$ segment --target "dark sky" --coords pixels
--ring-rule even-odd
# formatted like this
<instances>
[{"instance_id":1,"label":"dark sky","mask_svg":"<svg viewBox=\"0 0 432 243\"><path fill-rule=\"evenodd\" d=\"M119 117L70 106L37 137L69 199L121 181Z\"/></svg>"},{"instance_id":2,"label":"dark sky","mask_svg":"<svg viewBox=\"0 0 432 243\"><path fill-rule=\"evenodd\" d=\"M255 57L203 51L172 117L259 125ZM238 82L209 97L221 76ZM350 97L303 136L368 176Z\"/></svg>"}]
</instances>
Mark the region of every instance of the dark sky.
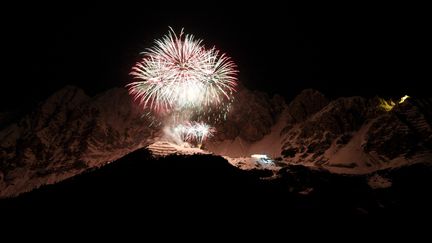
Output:
<instances>
[{"instance_id":1,"label":"dark sky","mask_svg":"<svg viewBox=\"0 0 432 243\"><path fill-rule=\"evenodd\" d=\"M68 84L83 88L90 95L117 86L124 86L130 79L128 73L131 67L139 59L139 52L152 45L153 40L167 33L169 25L178 30L184 26L185 31L203 39L206 45L215 46L232 57L239 67L240 81L247 87L273 93L279 93L289 99L305 88L316 88L331 97L354 95L428 95L427 83L431 80L429 63L430 55L430 17L421 11L402 7L396 10L388 8L356 8L325 10L320 8L296 10L281 6L240 8L202 6L199 10L183 7L157 7L144 5L142 6L131 5L123 6L20 6L4 9L6 13L0 17L1 23L1 106L2 110L33 105L55 91Z\"/></svg>"}]
</instances>

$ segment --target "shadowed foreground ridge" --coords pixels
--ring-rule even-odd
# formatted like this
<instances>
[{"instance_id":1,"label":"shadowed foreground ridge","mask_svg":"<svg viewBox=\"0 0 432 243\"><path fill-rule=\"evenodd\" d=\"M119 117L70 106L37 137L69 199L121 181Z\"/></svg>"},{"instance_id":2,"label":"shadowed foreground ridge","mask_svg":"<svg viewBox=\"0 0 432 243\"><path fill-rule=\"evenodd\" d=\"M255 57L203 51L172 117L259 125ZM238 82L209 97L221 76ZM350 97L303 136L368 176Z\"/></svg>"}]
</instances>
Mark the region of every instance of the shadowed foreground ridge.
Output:
<instances>
[{"instance_id":1,"label":"shadowed foreground ridge","mask_svg":"<svg viewBox=\"0 0 432 243\"><path fill-rule=\"evenodd\" d=\"M49 185L17 197L0 201L0 207L8 212L53 212L57 210L99 212L107 210L111 213L132 214L143 215L156 212L166 216L197 214L218 216L249 215L268 217L282 216L327 215L359 216L364 215L426 215L430 213L429 189L432 184L432 167L427 164L419 164L377 172L393 181L390 188L372 189L367 182L371 175L340 175L317 169L312 169L299 165L289 166L278 171L278 178L274 180L259 179L264 173L256 171L243 171L231 165L221 157L209 155L199 155L185 156L173 155L154 160L146 149L141 149L99 169L76 176L54 185Z\"/></svg>"}]
</instances>

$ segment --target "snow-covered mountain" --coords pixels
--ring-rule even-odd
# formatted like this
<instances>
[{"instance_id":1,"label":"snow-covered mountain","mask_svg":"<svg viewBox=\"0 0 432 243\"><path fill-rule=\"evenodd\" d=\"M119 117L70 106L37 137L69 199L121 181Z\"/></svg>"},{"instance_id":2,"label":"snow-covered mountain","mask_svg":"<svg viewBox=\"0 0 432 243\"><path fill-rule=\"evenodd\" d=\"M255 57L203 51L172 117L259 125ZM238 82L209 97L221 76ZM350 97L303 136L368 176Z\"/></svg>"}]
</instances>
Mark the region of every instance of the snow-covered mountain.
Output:
<instances>
[{"instance_id":1,"label":"snow-covered mountain","mask_svg":"<svg viewBox=\"0 0 432 243\"><path fill-rule=\"evenodd\" d=\"M257 160L250 159L252 154L266 154L277 162L277 166L296 164L322 167L331 171L341 173L367 173L386 168L421 162L432 161L431 147L432 139L432 100L411 98L387 111L379 107L380 102L378 98L369 99L361 97L340 98L330 101L322 94L314 90L304 90L287 105L282 97L278 96L271 97L264 93L243 88L238 93L225 122L216 125L217 133L213 139L204 144L204 150L223 156L237 166L244 168L258 168L244 163L255 163ZM69 86L55 93L29 114L19 119L9 119L7 114L0 116L0 197L12 196L32 189L44 184L50 184L75 175L90 168L97 167L118 159L135 150L152 145L148 148L156 154L184 153L207 153L206 151L190 149L180 149L174 145L164 144L162 130L151 123L131 100L126 90L122 88L115 88L93 97L88 96L78 88Z\"/></svg>"},{"instance_id":2,"label":"snow-covered mountain","mask_svg":"<svg viewBox=\"0 0 432 243\"><path fill-rule=\"evenodd\" d=\"M432 162L432 100L411 98L400 104L396 103L392 110L387 111L380 106L381 98L343 97L330 101L322 94L317 91L309 89L303 91L284 108L282 112L272 113L277 119L269 120L263 137L256 140L248 140L241 136L221 141L212 141L207 145L208 149L218 154L233 157L248 157L253 154L266 154L283 164L298 164L323 167L331 171L339 173L368 173L382 169L423 162ZM249 123L256 121L254 115L246 116ZM259 114L264 113L257 107L252 114ZM252 102L243 102L241 106L247 107Z\"/></svg>"},{"instance_id":3,"label":"snow-covered mountain","mask_svg":"<svg viewBox=\"0 0 432 243\"><path fill-rule=\"evenodd\" d=\"M362 97L349 97L347 98L339 98L330 102L317 112L311 112L300 122L293 120L289 121L281 133L282 139L282 154L285 162L324 166L333 171L351 173L364 173L390 167L394 167L421 162L432 161L432 100L411 98L400 104L396 103L395 107L391 110L387 111L380 107L380 98L367 99ZM304 99L302 103L307 103L309 99ZM292 102L304 98L299 97ZM322 103L321 99L318 103Z\"/></svg>"},{"instance_id":4,"label":"snow-covered mountain","mask_svg":"<svg viewBox=\"0 0 432 243\"><path fill-rule=\"evenodd\" d=\"M6 113L0 114L0 197L12 196L38 187L44 184L52 184L80 173L90 168L97 167L118 159L131 152L154 143L164 137L162 129L147 119L132 100L124 88L115 88L93 97L89 97L79 88L67 86L54 94L41 104L32 112L19 119ZM242 116L236 116L236 120L229 118L226 124L222 124L218 127L220 140L229 137L241 136L247 139L260 139L271 125L274 119L270 109L280 109L277 104L282 98L270 99L266 94L243 89L239 93L239 101L248 100L255 101L249 103L258 107L261 113L256 113L255 120L244 119L250 111L239 107L239 103L233 107L234 114L242 114ZM261 121L260 125L253 121Z\"/></svg>"},{"instance_id":5,"label":"snow-covered mountain","mask_svg":"<svg viewBox=\"0 0 432 243\"><path fill-rule=\"evenodd\" d=\"M136 106L132 103L126 90L119 88L113 89L92 98L88 97L80 88L68 86L57 92L42 103L30 114L23 117L19 122L11 124L0 131L0 197L10 196L30 190L43 184L50 184L72 176L92 167L99 166L119 158L130 152L150 144L154 131L149 126L149 122L142 117Z\"/></svg>"},{"instance_id":6,"label":"snow-covered mountain","mask_svg":"<svg viewBox=\"0 0 432 243\"><path fill-rule=\"evenodd\" d=\"M267 134L271 132L271 128L277 121L285 105L283 97L276 95L272 97L263 92L257 91L251 91L245 88L241 88L235 96L235 100L230 111L227 115L226 121L216 125L217 133L213 140L217 141L221 141L229 139L234 139L238 137L248 142L254 142L262 139Z\"/></svg>"}]
</instances>

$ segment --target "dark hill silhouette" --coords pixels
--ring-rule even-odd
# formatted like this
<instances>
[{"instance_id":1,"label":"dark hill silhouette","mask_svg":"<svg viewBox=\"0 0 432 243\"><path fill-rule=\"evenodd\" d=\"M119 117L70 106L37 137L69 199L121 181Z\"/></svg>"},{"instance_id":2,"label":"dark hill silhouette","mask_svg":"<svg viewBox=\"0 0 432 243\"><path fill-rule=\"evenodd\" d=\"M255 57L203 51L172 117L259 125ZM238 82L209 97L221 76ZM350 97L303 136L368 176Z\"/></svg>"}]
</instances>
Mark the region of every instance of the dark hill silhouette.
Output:
<instances>
[{"instance_id":1,"label":"dark hill silhouette","mask_svg":"<svg viewBox=\"0 0 432 243\"><path fill-rule=\"evenodd\" d=\"M424 215L430 212L429 190L432 183L430 165L420 164L379 172L392 180L393 186L389 188L373 190L366 183L367 176L358 176L336 175L323 170L312 170L303 166L290 166L281 170L278 174L278 180L260 179L264 172L244 171L234 167L221 157L210 155L178 156L174 155L154 160L147 150L142 149L132 153L115 162L71 178L57 184L45 186L31 192L23 194L15 198L0 200L1 211L10 214L35 213L42 216L48 214L71 215L89 215L130 216L158 220L165 219L182 221L191 218L197 221L217 219L237 219L242 221L248 218L260 219L318 217L323 216L362 217L366 215L378 216Z\"/></svg>"}]
</instances>

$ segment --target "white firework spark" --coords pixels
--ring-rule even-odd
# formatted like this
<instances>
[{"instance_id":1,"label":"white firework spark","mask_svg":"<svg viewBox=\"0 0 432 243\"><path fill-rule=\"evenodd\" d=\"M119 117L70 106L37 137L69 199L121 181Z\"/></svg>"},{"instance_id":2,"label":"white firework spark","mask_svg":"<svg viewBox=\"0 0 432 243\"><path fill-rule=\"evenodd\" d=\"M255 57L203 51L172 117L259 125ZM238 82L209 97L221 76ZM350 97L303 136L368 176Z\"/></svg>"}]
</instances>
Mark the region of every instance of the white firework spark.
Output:
<instances>
[{"instance_id":1,"label":"white firework spark","mask_svg":"<svg viewBox=\"0 0 432 243\"><path fill-rule=\"evenodd\" d=\"M205 140L213 136L215 129L207 124L202 122L186 122L188 123L178 125L173 129L175 134L183 141L192 142L196 142L199 147L200 147Z\"/></svg>"},{"instance_id":2,"label":"white firework spark","mask_svg":"<svg viewBox=\"0 0 432 243\"><path fill-rule=\"evenodd\" d=\"M213 48L207 50L202 44L202 40L195 39L193 35L185 34L184 36L183 29L178 36L170 27L170 32L160 40L155 40L155 46L146 51L141 61L136 64L132 69L131 75L137 80L129 84L128 83L129 93L145 107L158 111L166 111L186 109L191 108L200 110L205 107L214 106L222 106L230 102L237 83L237 73L236 66L229 57Z\"/></svg>"}]
</instances>

